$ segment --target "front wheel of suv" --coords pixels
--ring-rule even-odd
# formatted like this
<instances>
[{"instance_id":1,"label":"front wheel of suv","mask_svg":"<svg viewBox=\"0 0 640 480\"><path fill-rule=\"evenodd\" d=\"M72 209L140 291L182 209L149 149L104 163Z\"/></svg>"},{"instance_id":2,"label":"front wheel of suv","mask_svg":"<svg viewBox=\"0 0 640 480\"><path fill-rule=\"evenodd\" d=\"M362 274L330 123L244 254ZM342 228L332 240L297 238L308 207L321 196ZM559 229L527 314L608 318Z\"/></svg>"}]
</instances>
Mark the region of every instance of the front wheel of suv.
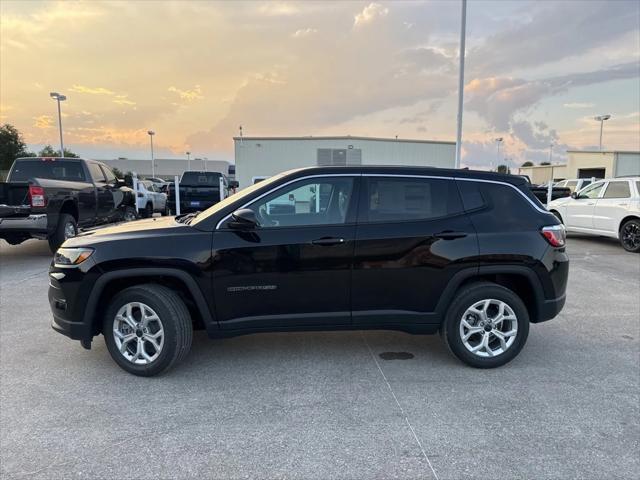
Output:
<instances>
[{"instance_id":1,"label":"front wheel of suv","mask_svg":"<svg viewBox=\"0 0 640 480\"><path fill-rule=\"evenodd\" d=\"M192 341L192 321L188 310L181 298L173 291L163 286L152 284L146 284L128 288L117 294L110 303L103 322L103 333L108 350L115 362L127 372L140 376L152 376L165 372L185 357L190 349Z\"/></svg>"},{"instance_id":2,"label":"front wheel of suv","mask_svg":"<svg viewBox=\"0 0 640 480\"><path fill-rule=\"evenodd\" d=\"M444 339L452 353L463 362L475 368L494 368L504 365L516 357L525 344L529 329L529 315L523 302L514 292L502 286L488 282L479 282L463 288L455 297L448 310L442 329Z\"/></svg>"}]
</instances>

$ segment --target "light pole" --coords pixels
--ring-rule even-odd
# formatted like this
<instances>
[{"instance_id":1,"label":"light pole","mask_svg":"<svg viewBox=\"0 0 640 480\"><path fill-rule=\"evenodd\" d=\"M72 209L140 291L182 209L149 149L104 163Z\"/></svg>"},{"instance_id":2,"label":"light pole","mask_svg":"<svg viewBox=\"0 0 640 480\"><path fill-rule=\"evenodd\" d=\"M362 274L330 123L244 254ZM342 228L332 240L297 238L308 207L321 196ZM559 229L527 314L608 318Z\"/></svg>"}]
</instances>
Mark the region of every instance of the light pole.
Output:
<instances>
[{"instance_id":1,"label":"light pole","mask_svg":"<svg viewBox=\"0 0 640 480\"><path fill-rule=\"evenodd\" d=\"M460 41L459 60L459 74L458 97L457 130L456 145L455 168L460 168L461 154L462 126L463 104L464 77L465 55L466 20L466 0L462 0Z\"/></svg>"},{"instance_id":2,"label":"light pole","mask_svg":"<svg viewBox=\"0 0 640 480\"><path fill-rule=\"evenodd\" d=\"M203 166L205 173L207 170L207 157L203 157Z\"/></svg>"},{"instance_id":3,"label":"light pole","mask_svg":"<svg viewBox=\"0 0 640 480\"><path fill-rule=\"evenodd\" d=\"M503 141L503 137L499 137L495 139L495 141L497 145L497 161L499 164L500 160L500 146Z\"/></svg>"},{"instance_id":4,"label":"light pole","mask_svg":"<svg viewBox=\"0 0 640 480\"><path fill-rule=\"evenodd\" d=\"M151 156L152 168L152 176L155 177L155 162L154 158L153 139L154 134L155 136L155 131L150 130L147 132L150 137Z\"/></svg>"},{"instance_id":5,"label":"light pole","mask_svg":"<svg viewBox=\"0 0 640 480\"><path fill-rule=\"evenodd\" d=\"M188 160L188 171L192 170L190 168L190 156L191 152L187 151L188 152L185 152L187 156Z\"/></svg>"},{"instance_id":6,"label":"light pole","mask_svg":"<svg viewBox=\"0 0 640 480\"><path fill-rule=\"evenodd\" d=\"M63 138L61 118L61 110L60 101L66 101L67 97L56 92L50 92L50 97L57 101L58 119L59 126L60 144L60 157L64 157L64 149Z\"/></svg>"},{"instance_id":7,"label":"light pole","mask_svg":"<svg viewBox=\"0 0 640 480\"><path fill-rule=\"evenodd\" d=\"M603 129L603 125L604 121L608 120L612 117L611 116L610 114L604 114L606 115L601 115L594 117L594 119L600 122L600 127L599 146L599 150L602 151L602 143Z\"/></svg>"},{"instance_id":8,"label":"light pole","mask_svg":"<svg viewBox=\"0 0 640 480\"><path fill-rule=\"evenodd\" d=\"M554 144L552 143L550 143L549 148L549 163L552 164L552 151Z\"/></svg>"}]
</instances>

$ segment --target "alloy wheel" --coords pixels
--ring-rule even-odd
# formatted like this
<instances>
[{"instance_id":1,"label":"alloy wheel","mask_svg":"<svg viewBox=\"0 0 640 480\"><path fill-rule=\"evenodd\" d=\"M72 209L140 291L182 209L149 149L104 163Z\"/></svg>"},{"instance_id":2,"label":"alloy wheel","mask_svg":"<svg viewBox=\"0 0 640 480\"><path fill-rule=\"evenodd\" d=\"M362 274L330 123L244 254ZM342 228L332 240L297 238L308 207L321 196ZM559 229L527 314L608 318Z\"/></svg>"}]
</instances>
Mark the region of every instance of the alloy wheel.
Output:
<instances>
[{"instance_id":1,"label":"alloy wheel","mask_svg":"<svg viewBox=\"0 0 640 480\"><path fill-rule=\"evenodd\" d=\"M67 222L64 227L64 238L65 240L76 236L77 232L76 228L74 224L70 222Z\"/></svg>"},{"instance_id":2,"label":"alloy wheel","mask_svg":"<svg viewBox=\"0 0 640 480\"><path fill-rule=\"evenodd\" d=\"M113 325L113 333L116 346L121 355L130 362L139 365L148 365L157 359L161 352L164 344L164 330L161 320L154 310L144 303L138 302L131 302L122 306L116 314Z\"/></svg>"},{"instance_id":3,"label":"alloy wheel","mask_svg":"<svg viewBox=\"0 0 640 480\"><path fill-rule=\"evenodd\" d=\"M461 340L467 350L480 357L494 357L502 354L508 350L515 341L518 330L518 320L512 308L503 301L495 299L484 299L475 303L466 310L461 318L459 330Z\"/></svg>"},{"instance_id":4,"label":"alloy wheel","mask_svg":"<svg viewBox=\"0 0 640 480\"><path fill-rule=\"evenodd\" d=\"M634 250L640 247L640 227L637 223L633 222L629 222L623 226L621 238L623 244L626 248L630 250Z\"/></svg>"}]
</instances>

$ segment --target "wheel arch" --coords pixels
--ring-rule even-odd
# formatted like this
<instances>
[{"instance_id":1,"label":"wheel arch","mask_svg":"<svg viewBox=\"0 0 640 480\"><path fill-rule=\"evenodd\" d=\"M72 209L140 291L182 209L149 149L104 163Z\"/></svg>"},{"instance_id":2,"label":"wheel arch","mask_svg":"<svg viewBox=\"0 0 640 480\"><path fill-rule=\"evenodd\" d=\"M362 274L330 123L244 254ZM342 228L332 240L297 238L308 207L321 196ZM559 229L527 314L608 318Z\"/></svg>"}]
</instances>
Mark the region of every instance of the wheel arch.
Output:
<instances>
[{"instance_id":1,"label":"wheel arch","mask_svg":"<svg viewBox=\"0 0 640 480\"><path fill-rule=\"evenodd\" d=\"M79 211L76 199L68 198L63 201L59 213L61 214L66 213L72 215L77 223L79 220Z\"/></svg>"},{"instance_id":2,"label":"wheel arch","mask_svg":"<svg viewBox=\"0 0 640 480\"><path fill-rule=\"evenodd\" d=\"M94 285L86 305L83 318L84 323L91 326L91 331L94 336L101 333L102 317L97 311L102 312L106 309L99 306L104 306L119 292L129 287L142 284L156 283L160 285L167 286L179 294L187 306L196 327L200 326L205 328L209 334L218 330L218 326L202 292L195 281L187 272L173 268L135 268L108 272L100 276Z\"/></svg>"},{"instance_id":3,"label":"wheel arch","mask_svg":"<svg viewBox=\"0 0 640 480\"><path fill-rule=\"evenodd\" d=\"M631 220L636 220L640 221L640 217L637 215L631 214L633 215L628 215L623 218L622 219L619 224L617 229L618 235L619 235L623 225L628 221Z\"/></svg>"},{"instance_id":4,"label":"wheel arch","mask_svg":"<svg viewBox=\"0 0 640 480\"><path fill-rule=\"evenodd\" d=\"M511 265L501 265L497 266L483 266L460 271L450 280L438 303L436 308L439 318L444 319L447 310L460 290L470 284L482 281L491 282L509 289L521 298L527 309L531 322L535 324L539 321L545 299L541 283L535 272L525 266Z\"/></svg>"}]
</instances>

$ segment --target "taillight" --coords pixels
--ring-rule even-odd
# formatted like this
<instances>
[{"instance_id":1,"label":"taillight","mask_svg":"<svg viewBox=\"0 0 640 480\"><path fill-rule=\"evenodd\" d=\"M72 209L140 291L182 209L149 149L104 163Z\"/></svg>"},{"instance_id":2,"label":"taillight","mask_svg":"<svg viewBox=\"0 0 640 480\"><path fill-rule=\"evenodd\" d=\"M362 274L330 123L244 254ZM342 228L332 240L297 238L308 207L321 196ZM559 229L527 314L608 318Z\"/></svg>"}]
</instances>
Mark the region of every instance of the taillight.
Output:
<instances>
[{"instance_id":1,"label":"taillight","mask_svg":"<svg viewBox=\"0 0 640 480\"><path fill-rule=\"evenodd\" d=\"M546 226L541 229L541 233L550 245L554 247L561 247L565 246L566 235L566 231L564 225L554 225L552 226Z\"/></svg>"},{"instance_id":2,"label":"taillight","mask_svg":"<svg viewBox=\"0 0 640 480\"><path fill-rule=\"evenodd\" d=\"M31 185L29 187L29 192L30 202L32 207L46 207L46 199L43 187Z\"/></svg>"}]
</instances>

